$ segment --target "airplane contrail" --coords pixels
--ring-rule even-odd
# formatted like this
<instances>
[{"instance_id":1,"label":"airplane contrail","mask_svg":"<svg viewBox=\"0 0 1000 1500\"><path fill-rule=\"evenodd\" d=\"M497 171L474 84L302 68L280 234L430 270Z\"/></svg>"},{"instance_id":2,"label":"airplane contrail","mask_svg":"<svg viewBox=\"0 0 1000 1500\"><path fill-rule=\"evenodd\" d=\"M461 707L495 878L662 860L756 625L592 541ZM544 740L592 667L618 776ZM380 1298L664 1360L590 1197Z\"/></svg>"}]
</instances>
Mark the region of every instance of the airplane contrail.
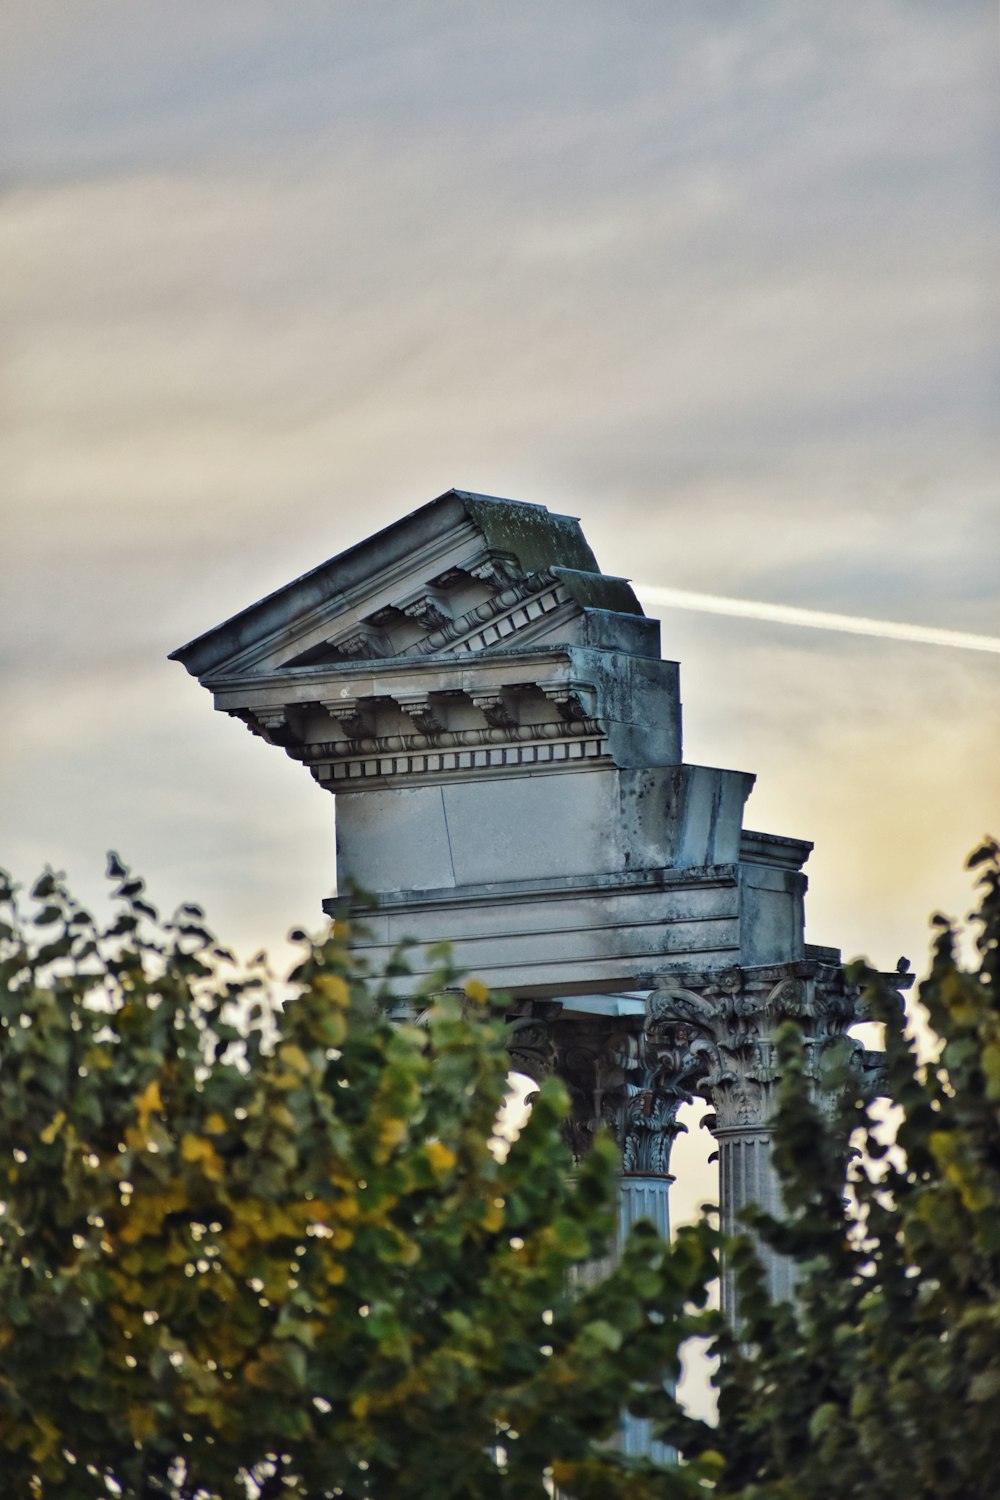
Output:
<instances>
[{"instance_id":1,"label":"airplane contrail","mask_svg":"<svg viewBox=\"0 0 1000 1500\"><path fill-rule=\"evenodd\" d=\"M1000 654L1000 637L859 616L855 616L638 583L633 584L636 593L649 604L808 628L840 632L914 643L996 653Z\"/></svg>"}]
</instances>

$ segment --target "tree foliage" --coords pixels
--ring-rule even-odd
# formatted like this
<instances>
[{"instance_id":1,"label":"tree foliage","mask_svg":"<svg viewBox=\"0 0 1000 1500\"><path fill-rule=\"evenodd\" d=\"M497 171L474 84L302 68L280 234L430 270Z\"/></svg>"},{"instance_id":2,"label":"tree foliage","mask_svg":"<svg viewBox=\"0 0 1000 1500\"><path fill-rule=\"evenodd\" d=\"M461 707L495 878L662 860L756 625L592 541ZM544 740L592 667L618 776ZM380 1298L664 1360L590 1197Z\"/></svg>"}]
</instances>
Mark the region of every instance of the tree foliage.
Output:
<instances>
[{"instance_id":1,"label":"tree foliage","mask_svg":"<svg viewBox=\"0 0 1000 1500\"><path fill-rule=\"evenodd\" d=\"M569 1102L556 1079L542 1086L527 1125L503 1161L489 1145L506 1086L505 1027L476 980L462 986L444 954L424 993L421 1025L389 1019L390 982L365 975L342 924L304 947L285 1004L276 1003L264 968L238 973L191 906L161 925L139 882L112 860L120 915L101 931L50 873L33 887L33 913L25 918L8 881L0 892L0 1461L5 1496L90 1500L103 1494L207 1500L249 1496L376 1496L383 1500L542 1496L552 1475L580 1499L693 1496L718 1461L710 1455L682 1471L625 1461L610 1446L622 1404L653 1417L670 1417L678 1350L714 1271L712 1237L691 1231L669 1253L650 1228L632 1235L620 1270L594 1288L569 1273L605 1253L613 1222L614 1146L602 1139L575 1176L559 1130Z\"/></svg>"},{"instance_id":2,"label":"tree foliage","mask_svg":"<svg viewBox=\"0 0 1000 1500\"><path fill-rule=\"evenodd\" d=\"M757 1213L753 1222L765 1240L798 1262L799 1284L796 1305L770 1305L749 1244L733 1247L743 1323L736 1336L721 1335L720 1430L710 1436L693 1424L676 1434L692 1454L709 1443L725 1455L716 1495L749 1500L993 1500L1000 1491L1000 848L991 841L972 856L982 898L975 919L977 961L963 964L956 929L940 916L930 972L918 991L932 1035L918 1048L895 993L876 972L858 965L874 1019L885 1022L888 1096L895 1102L895 1142L888 1141L884 1109L848 1094L830 1121L805 1087L802 1045L793 1027L780 1038L783 1079L775 1148L788 1212L782 1226Z\"/></svg>"},{"instance_id":3,"label":"tree foliage","mask_svg":"<svg viewBox=\"0 0 1000 1500\"><path fill-rule=\"evenodd\" d=\"M752 1214L754 1234L798 1263L796 1302L772 1305L749 1237L724 1247L736 1270L741 1325L731 1333L706 1306L719 1238L707 1223L683 1232L671 1249L641 1227L627 1244L621 1268L596 1287L572 1273L606 1253L613 1224L615 1149L604 1139L575 1174L559 1131L569 1105L560 1083L547 1081L506 1160L489 1146L506 1083L506 1027L483 987L451 970L446 953L423 991L421 1024L390 1017L392 980L365 975L341 925L304 948L284 1005L275 1001L264 969L237 973L191 906L161 926L137 881L113 866L122 913L101 933L50 874L34 887L35 913L22 918L9 884L0 889L0 1459L5 1494L42 1500L352 1496L392 1500L530 1500L555 1482L578 1500L994 1500L1000 1478L1000 848L992 842L973 857L981 892L974 962L963 962L957 931L940 917L930 973L918 991L931 1031L918 1049L895 992L870 968L856 969L873 1018L884 1023L893 1130L882 1107L854 1096L832 1069L833 1111L816 1100L795 1026L779 1036L782 1079L774 1145L787 1211L782 1223ZM718 1428L685 1418L668 1391L685 1337L709 1331L721 1356ZM613 1447L621 1407L648 1417L685 1455L679 1468L625 1460Z\"/></svg>"}]
</instances>

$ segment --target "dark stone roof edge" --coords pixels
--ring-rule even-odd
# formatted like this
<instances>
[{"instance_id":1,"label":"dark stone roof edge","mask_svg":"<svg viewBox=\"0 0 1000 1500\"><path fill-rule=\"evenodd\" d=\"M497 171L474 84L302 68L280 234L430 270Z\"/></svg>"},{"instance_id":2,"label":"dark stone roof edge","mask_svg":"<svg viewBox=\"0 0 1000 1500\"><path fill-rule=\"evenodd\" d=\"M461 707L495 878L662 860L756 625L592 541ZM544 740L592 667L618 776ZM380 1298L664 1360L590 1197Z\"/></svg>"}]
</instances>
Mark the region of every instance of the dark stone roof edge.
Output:
<instances>
[{"instance_id":1,"label":"dark stone roof edge","mask_svg":"<svg viewBox=\"0 0 1000 1500\"><path fill-rule=\"evenodd\" d=\"M211 669L223 655L236 655L251 646L258 635L281 626L277 605L298 593L303 595L303 608L319 607L325 596L321 588L334 569L351 573L351 566L378 543L389 538L399 539L396 550L401 558L413 550L415 538L405 536L426 517L452 500L462 509L452 517L456 526L464 518L483 532L488 546L499 551L513 551L531 572L539 557L539 542L543 535L561 534L567 556L545 558L544 566L568 566L571 572L593 572L599 577L604 576L580 529L579 518L549 511L547 506L452 488L285 584L169 653L168 659L178 661L195 677ZM513 511L515 525L506 524L495 508ZM625 581L618 584L635 600L635 613L644 613ZM344 583L360 583L365 575L346 579ZM254 622L260 630L247 629Z\"/></svg>"}]
</instances>

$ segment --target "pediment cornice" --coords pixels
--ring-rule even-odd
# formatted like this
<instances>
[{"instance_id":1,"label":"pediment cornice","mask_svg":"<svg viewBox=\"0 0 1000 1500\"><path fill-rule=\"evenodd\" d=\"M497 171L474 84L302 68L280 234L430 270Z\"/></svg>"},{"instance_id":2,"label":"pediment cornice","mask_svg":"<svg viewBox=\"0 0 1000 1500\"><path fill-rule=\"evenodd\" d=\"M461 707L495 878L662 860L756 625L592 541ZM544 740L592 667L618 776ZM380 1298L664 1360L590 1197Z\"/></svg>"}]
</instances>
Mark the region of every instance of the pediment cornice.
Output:
<instances>
[{"instance_id":1,"label":"pediment cornice","mask_svg":"<svg viewBox=\"0 0 1000 1500\"><path fill-rule=\"evenodd\" d=\"M676 668L660 661L658 623L646 619L626 580L602 574L574 518L551 514L544 508L453 491L261 601L173 654L215 697L216 707L305 764L326 787L407 779L605 765L673 764L681 753Z\"/></svg>"},{"instance_id":2,"label":"pediment cornice","mask_svg":"<svg viewBox=\"0 0 1000 1500\"><path fill-rule=\"evenodd\" d=\"M575 518L551 514L546 508L452 490L391 527L306 574L172 654L208 687L239 676L294 672L304 666L489 651L512 643L525 644L554 635L572 640L587 613L598 609L641 618L641 609L627 581L602 575Z\"/></svg>"}]
</instances>

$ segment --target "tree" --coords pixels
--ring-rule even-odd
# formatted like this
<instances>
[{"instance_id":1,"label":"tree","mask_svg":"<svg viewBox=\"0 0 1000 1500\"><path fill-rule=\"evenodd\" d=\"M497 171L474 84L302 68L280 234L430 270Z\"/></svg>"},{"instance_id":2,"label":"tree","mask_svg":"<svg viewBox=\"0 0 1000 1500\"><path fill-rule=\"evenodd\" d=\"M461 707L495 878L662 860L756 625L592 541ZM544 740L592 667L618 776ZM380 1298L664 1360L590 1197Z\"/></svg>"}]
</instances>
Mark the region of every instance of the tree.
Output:
<instances>
[{"instance_id":1,"label":"tree","mask_svg":"<svg viewBox=\"0 0 1000 1500\"><path fill-rule=\"evenodd\" d=\"M186 1500L343 1496L398 1500L528 1500L554 1481L579 1500L940 1500L993 1500L1000 1471L1000 846L989 842L972 857L981 892L974 963L962 960L960 934L942 918L921 998L931 1035L918 1049L894 991L863 964L855 970L874 1019L884 1022L893 1133L881 1108L849 1092L850 1071L833 1058L822 1103L812 1094L802 1040L792 1025L780 1035L782 1083L774 1136L787 1213L781 1223L755 1212L748 1227L799 1266L795 1303L772 1305L749 1237L725 1246L736 1270L741 1323L732 1333L706 1305L719 1239L708 1223L683 1231L671 1249L641 1227L626 1245L621 1268L596 1287L571 1273L605 1253L612 1225L616 1152L605 1139L574 1174L560 1131L569 1105L559 1082L547 1081L506 1160L489 1145L506 1083L505 1025L483 986L452 971L446 952L420 998L421 1024L391 1016L394 976L371 979L354 958L344 925L304 947L281 1005L261 965L237 973L192 906L161 926L139 883L113 863L122 914L102 933L50 874L32 892L41 909L23 919L8 881L0 889L0 1468L8 1494L46 1500L92 1500L99 1495ZM667 1392L686 1336L711 1331L720 1355L718 1428L687 1419ZM651 1417L685 1457L675 1469L625 1461L613 1448L620 1407Z\"/></svg>"},{"instance_id":2,"label":"tree","mask_svg":"<svg viewBox=\"0 0 1000 1500\"><path fill-rule=\"evenodd\" d=\"M971 857L982 897L975 919L977 961L963 964L957 930L940 916L930 974L918 991L933 1035L918 1049L894 990L864 964L855 970L875 1018L886 1025L887 1093L895 1105L895 1141L888 1141L883 1109L847 1093L831 1120L808 1093L801 1040L792 1026L781 1038L783 1081L776 1131L776 1154L788 1213L781 1225L757 1213L752 1224L766 1241L799 1263L796 1305L770 1305L750 1243L729 1247L737 1268L742 1325L736 1335L721 1334L720 1421L718 1433L680 1422L674 1436L694 1455L711 1445L725 1460L715 1494L725 1500L992 1500L1000 1490L1000 846L991 840Z\"/></svg>"},{"instance_id":3,"label":"tree","mask_svg":"<svg viewBox=\"0 0 1000 1500\"><path fill-rule=\"evenodd\" d=\"M137 881L112 857L120 915L102 931L50 873L34 886L35 914L24 917L9 881L0 884L0 1454L5 1494L42 1500L90 1500L99 1495L189 1500L376 1495L381 1500L542 1496L551 1477L581 1500L699 1495L716 1461L709 1453L682 1470L625 1461L610 1447L621 1405L654 1417L670 1417L678 1351L715 1270L711 1233L687 1231L670 1252L649 1228L633 1233L618 1272L588 1288L569 1273L605 1253L613 1219L614 1146L602 1139L574 1176L560 1130L569 1102L555 1079L540 1088L528 1124L503 1160L490 1144L506 1085L505 1025L478 981L460 982L445 953L422 995L422 1024L389 1019L393 978L371 979L352 954L343 923L304 949L280 1004L261 964L239 973L191 905L162 925Z\"/></svg>"}]
</instances>

